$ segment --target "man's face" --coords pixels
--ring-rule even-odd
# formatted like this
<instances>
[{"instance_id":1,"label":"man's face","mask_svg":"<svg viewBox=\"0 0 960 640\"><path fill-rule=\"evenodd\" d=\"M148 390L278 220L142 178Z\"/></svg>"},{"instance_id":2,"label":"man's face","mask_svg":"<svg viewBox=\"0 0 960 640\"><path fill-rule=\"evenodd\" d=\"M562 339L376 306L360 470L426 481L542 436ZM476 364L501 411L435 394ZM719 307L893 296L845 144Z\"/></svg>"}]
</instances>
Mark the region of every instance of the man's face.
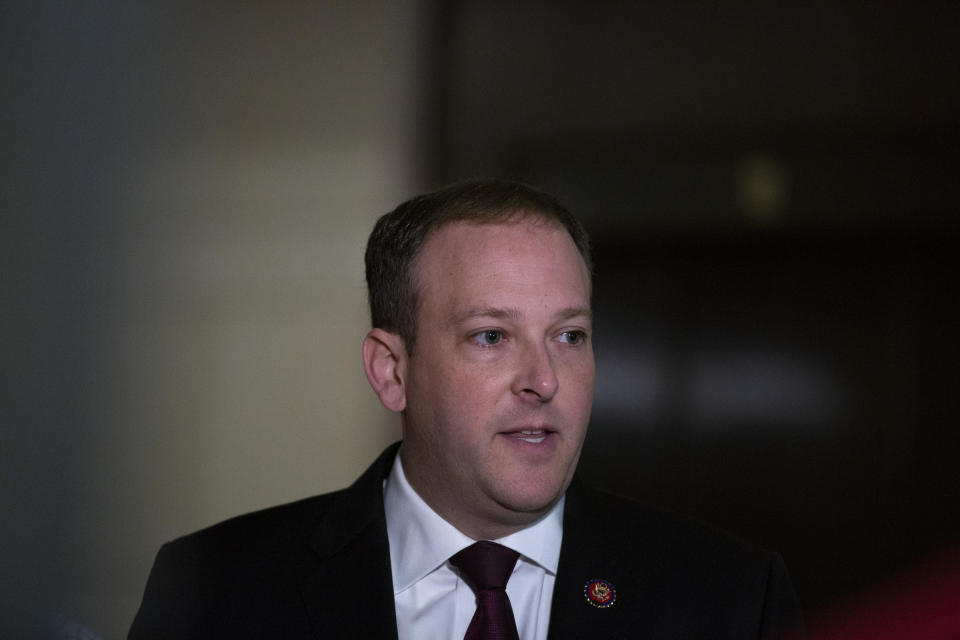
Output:
<instances>
[{"instance_id":1,"label":"man's face","mask_svg":"<svg viewBox=\"0 0 960 640\"><path fill-rule=\"evenodd\" d=\"M551 508L566 490L576 466L589 420L594 385L589 274L571 238L562 227L534 220L502 224L449 223L428 237L412 269L420 300L415 347L406 364L403 463L411 484L438 513L471 537L498 537L528 524Z\"/></svg>"}]
</instances>

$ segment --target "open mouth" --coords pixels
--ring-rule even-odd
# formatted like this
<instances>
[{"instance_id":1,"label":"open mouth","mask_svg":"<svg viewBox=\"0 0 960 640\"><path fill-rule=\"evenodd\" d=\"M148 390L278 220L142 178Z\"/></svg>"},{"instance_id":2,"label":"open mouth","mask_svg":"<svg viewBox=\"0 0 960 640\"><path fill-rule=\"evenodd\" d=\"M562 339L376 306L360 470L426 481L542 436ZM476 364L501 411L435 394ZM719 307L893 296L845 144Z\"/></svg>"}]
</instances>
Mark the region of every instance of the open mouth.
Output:
<instances>
[{"instance_id":1,"label":"open mouth","mask_svg":"<svg viewBox=\"0 0 960 640\"><path fill-rule=\"evenodd\" d=\"M516 431L503 433L503 435L532 444L540 444L553 432L547 429L524 429Z\"/></svg>"}]
</instances>

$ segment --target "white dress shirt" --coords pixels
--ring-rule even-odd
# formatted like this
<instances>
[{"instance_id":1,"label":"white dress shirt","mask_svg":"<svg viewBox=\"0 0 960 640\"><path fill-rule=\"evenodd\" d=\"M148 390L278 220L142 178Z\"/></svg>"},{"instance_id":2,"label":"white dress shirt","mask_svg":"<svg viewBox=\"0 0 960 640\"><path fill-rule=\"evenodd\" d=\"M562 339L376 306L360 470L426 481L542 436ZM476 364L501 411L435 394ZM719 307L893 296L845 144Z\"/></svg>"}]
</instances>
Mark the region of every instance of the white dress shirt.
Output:
<instances>
[{"instance_id":1,"label":"white dress shirt","mask_svg":"<svg viewBox=\"0 0 960 640\"><path fill-rule=\"evenodd\" d=\"M399 640L462 640L476 609L474 592L449 563L448 558L476 541L462 533L432 510L412 488L405 478L399 454L384 485L384 501ZM532 526L495 541L518 552L520 556L506 587L521 640L546 640L552 597L561 546L564 498Z\"/></svg>"}]
</instances>

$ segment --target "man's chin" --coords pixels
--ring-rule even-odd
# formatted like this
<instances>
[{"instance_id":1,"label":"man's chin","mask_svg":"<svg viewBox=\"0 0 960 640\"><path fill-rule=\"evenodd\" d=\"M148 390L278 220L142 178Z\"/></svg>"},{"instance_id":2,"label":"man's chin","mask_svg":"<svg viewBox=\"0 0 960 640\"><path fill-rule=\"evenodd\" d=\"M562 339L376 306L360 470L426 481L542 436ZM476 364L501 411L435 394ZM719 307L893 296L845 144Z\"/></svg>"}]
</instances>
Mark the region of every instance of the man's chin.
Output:
<instances>
[{"instance_id":1,"label":"man's chin","mask_svg":"<svg viewBox=\"0 0 960 640\"><path fill-rule=\"evenodd\" d=\"M564 493L567 482L552 482L536 486L529 484L519 487L513 487L509 490L501 492L498 502L503 508L525 521L531 522L545 514L557 503Z\"/></svg>"}]
</instances>

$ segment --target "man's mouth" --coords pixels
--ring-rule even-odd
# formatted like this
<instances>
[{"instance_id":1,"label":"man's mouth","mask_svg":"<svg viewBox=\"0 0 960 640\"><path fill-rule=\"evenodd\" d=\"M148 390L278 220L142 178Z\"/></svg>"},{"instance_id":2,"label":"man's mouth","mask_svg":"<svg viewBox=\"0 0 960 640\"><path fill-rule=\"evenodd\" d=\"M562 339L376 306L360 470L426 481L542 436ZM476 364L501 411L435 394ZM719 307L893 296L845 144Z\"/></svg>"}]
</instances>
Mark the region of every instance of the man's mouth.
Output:
<instances>
[{"instance_id":1,"label":"man's mouth","mask_svg":"<svg viewBox=\"0 0 960 640\"><path fill-rule=\"evenodd\" d=\"M503 435L523 441L532 444L538 444L544 441L553 431L546 429L523 429L517 431L505 432Z\"/></svg>"}]
</instances>

